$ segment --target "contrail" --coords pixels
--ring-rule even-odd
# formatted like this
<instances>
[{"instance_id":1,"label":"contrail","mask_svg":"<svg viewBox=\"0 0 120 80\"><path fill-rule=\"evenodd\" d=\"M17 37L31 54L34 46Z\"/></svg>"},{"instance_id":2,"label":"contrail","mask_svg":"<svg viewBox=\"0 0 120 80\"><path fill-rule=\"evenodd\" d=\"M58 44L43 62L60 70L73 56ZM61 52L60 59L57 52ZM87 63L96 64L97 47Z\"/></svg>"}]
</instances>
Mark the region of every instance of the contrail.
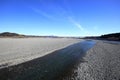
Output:
<instances>
[{"instance_id":1,"label":"contrail","mask_svg":"<svg viewBox=\"0 0 120 80\"><path fill-rule=\"evenodd\" d=\"M67 0L63 0L65 5L66 5L67 11L65 12L68 12L67 18L68 20L69 21L82 31L86 32L85 31L85 29L79 24L81 23L79 23L73 19L70 15L73 15L73 13L69 5L68 6L68 1Z\"/></svg>"},{"instance_id":2,"label":"contrail","mask_svg":"<svg viewBox=\"0 0 120 80\"><path fill-rule=\"evenodd\" d=\"M83 27L71 17L68 17L68 20L78 28L82 31L85 31Z\"/></svg>"},{"instance_id":3,"label":"contrail","mask_svg":"<svg viewBox=\"0 0 120 80\"><path fill-rule=\"evenodd\" d=\"M66 4L67 8L66 6L67 10L60 6L60 5L58 5L54 7L57 7L59 9L63 10L61 11L65 13L64 15L66 19L78 28L82 31L86 33L87 31L79 24L81 23L79 23L72 18L69 13L73 13L72 12L71 8L67 5ZM34 8L30 6L27 6L30 8L35 12L49 19L54 20L58 20L56 18L46 13L46 12L36 8ZM66 1L66 3L67 3L67 2Z\"/></svg>"},{"instance_id":4,"label":"contrail","mask_svg":"<svg viewBox=\"0 0 120 80\"><path fill-rule=\"evenodd\" d=\"M78 30L80 30L84 33L88 35L92 34L87 30L81 26L81 24L76 21L70 16L68 16L68 20L74 25L78 28L80 29Z\"/></svg>"},{"instance_id":5,"label":"contrail","mask_svg":"<svg viewBox=\"0 0 120 80\"><path fill-rule=\"evenodd\" d=\"M54 19L53 16L52 16L48 14L43 11L42 11L39 9L38 9L31 7L32 10L37 13L40 14L45 17L50 19Z\"/></svg>"},{"instance_id":6,"label":"contrail","mask_svg":"<svg viewBox=\"0 0 120 80\"><path fill-rule=\"evenodd\" d=\"M61 20L57 18L53 15L51 15L40 9L34 7L30 5L27 5L27 7L31 9L33 11L38 14L40 14L40 15L52 20L56 21L60 21ZM58 16L62 16L60 17L65 16L63 17L67 19L68 14L68 10L65 10L65 8L59 5L55 5L55 8L59 9L59 11L60 13L56 15Z\"/></svg>"},{"instance_id":7,"label":"contrail","mask_svg":"<svg viewBox=\"0 0 120 80\"><path fill-rule=\"evenodd\" d=\"M51 15L47 13L46 12L36 8L30 7L28 8L32 9L35 13L37 13L49 19L56 21L60 21L60 19L55 17L54 15ZM59 14L56 15L58 16L65 16L66 12L67 14L66 10L65 10L60 6L56 5L58 6L54 6L56 7L62 12Z\"/></svg>"},{"instance_id":8,"label":"contrail","mask_svg":"<svg viewBox=\"0 0 120 80\"><path fill-rule=\"evenodd\" d=\"M24 5L25 5L30 9L36 13L40 14L40 15L45 17L49 19L54 19L54 17L48 14L44 11L41 10L37 8L34 8L34 7L30 5L25 2L24 1ZM42 0L40 0L40 1L41 1Z\"/></svg>"}]
</instances>

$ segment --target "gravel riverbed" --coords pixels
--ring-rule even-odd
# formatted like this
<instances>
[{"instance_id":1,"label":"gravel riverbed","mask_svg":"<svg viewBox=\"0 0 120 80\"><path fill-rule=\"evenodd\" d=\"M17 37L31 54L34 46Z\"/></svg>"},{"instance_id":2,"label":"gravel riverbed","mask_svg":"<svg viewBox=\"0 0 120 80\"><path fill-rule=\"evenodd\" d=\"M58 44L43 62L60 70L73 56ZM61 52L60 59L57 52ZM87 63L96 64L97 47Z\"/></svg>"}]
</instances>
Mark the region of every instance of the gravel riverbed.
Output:
<instances>
[{"instance_id":1,"label":"gravel riverbed","mask_svg":"<svg viewBox=\"0 0 120 80\"><path fill-rule=\"evenodd\" d=\"M120 80L120 44L118 43L106 41L105 42L103 41L97 41L96 45L91 49L88 51L87 52L85 56L84 55L83 60L84 61L80 62L79 63L75 68L72 74L62 79L65 80Z\"/></svg>"},{"instance_id":2,"label":"gravel riverbed","mask_svg":"<svg viewBox=\"0 0 120 80\"><path fill-rule=\"evenodd\" d=\"M59 49L64 48L75 43L82 41L83 40L78 39L64 38L0 38L0 68L2 68L8 66L19 64L23 62L25 62L36 58L41 57L53 52L54 51Z\"/></svg>"}]
</instances>

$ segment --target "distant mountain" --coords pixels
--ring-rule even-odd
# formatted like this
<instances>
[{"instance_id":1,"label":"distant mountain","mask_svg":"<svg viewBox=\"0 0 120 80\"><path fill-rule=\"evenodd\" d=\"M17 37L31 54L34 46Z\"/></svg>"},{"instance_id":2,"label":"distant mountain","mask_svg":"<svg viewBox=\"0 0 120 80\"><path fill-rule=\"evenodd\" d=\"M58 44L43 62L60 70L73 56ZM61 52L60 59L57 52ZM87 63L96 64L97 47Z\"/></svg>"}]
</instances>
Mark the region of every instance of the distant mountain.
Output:
<instances>
[{"instance_id":1,"label":"distant mountain","mask_svg":"<svg viewBox=\"0 0 120 80\"><path fill-rule=\"evenodd\" d=\"M4 32L2 33L0 33L0 37L25 37L25 35L18 34L16 33Z\"/></svg>"},{"instance_id":2,"label":"distant mountain","mask_svg":"<svg viewBox=\"0 0 120 80\"><path fill-rule=\"evenodd\" d=\"M4 33L0 33L0 37L2 38L6 37L10 37L21 38L25 37L26 38L32 37L32 38L36 37L39 38L37 37L48 38L61 38L57 36L42 36L30 35L24 35L16 33L6 32L2 32Z\"/></svg>"}]
</instances>

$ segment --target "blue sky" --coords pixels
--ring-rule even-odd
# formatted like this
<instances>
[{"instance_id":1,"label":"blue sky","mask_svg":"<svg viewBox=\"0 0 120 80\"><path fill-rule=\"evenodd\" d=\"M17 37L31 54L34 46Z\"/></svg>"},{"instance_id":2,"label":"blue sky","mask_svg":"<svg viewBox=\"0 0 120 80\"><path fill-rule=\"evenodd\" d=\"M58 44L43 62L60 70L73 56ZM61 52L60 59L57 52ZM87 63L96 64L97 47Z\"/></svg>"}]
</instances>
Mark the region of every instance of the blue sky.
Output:
<instances>
[{"instance_id":1,"label":"blue sky","mask_svg":"<svg viewBox=\"0 0 120 80\"><path fill-rule=\"evenodd\" d=\"M104 34L120 32L120 0L0 0L0 32L13 32L25 34L34 35L48 35L67 36L96 36Z\"/></svg>"}]
</instances>

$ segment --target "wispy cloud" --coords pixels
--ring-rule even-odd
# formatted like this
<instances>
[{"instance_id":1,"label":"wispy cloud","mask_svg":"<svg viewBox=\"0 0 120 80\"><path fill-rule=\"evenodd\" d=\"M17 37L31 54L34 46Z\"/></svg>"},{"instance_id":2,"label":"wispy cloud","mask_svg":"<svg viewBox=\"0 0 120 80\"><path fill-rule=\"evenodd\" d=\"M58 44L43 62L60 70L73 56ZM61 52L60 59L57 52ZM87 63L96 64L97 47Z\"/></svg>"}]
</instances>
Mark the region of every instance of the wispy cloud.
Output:
<instances>
[{"instance_id":1,"label":"wispy cloud","mask_svg":"<svg viewBox=\"0 0 120 80\"><path fill-rule=\"evenodd\" d=\"M81 23L79 23L72 18L73 17L68 17L68 20L78 28L82 31L86 31L84 29L80 24Z\"/></svg>"},{"instance_id":2,"label":"wispy cloud","mask_svg":"<svg viewBox=\"0 0 120 80\"><path fill-rule=\"evenodd\" d=\"M54 19L54 17L46 13L46 12L39 9L35 8L29 6L29 8L33 10L35 13L40 14L40 15L45 17L49 19Z\"/></svg>"},{"instance_id":3,"label":"wispy cloud","mask_svg":"<svg viewBox=\"0 0 120 80\"><path fill-rule=\"evenodd\" d=\"M66 10L60 6L56 6L60 8L58 9L61 9L65 14L64 13L64 18L66 18L66 20L67 20L81 31L85 34L90 34L90 32L89 32L78 22L74 19L72 18L75 16L70 16L70 15L67 10ZM36 8L30 7L28 8L30 8L35 12L51 20L56 20L54 21L58 20L56 21L60 20L58 19L53 16L52 16L44 11L41 10Z\"/></svg>"},{"instance_id":4,"label":"wispy cloud","mask_svg":"<svg viewBox=\"0 0 120 80\"><path fill-rule=\"evenodd\" d=\"M69 0L64 0L64 4L66 5L66 9L67 17L66 17L68 21L76 27L81 31L83 31L81 32L87 35L89 34L90 36L91 33L78 22L73 18L74 16L74 12L72 10L70 5L69 4Z\"/></svg>"},{"instance_id":5,"label":"wispy cloud","mask_svg":"<svg viewBox=\"0 0 120 80\"><path fill-rule=\"evenodd\" d=\"M34 12L41 15L42 16L43 16L49 19L54 19L54 17L44 11L43 11L40 9L36 8L29 4L23 1L24 2L24 6L25 5ZM41 1L43 0L39 0Z\"/></svg>"},{"instance_id":6,"label":"wispy cloud","mask_svg":"<svg viewBox=\"0 0 120 80\"><path fill-rule=\"evenodd\" d=\"M80 24L80 23L73 19L73 17L69 16L68 17L69 22L71 22L74 26L75 24L75 28L76 26L83 34L87 35L91 35L93 33L90 32Z\"/></svg>"}]
</instances>

